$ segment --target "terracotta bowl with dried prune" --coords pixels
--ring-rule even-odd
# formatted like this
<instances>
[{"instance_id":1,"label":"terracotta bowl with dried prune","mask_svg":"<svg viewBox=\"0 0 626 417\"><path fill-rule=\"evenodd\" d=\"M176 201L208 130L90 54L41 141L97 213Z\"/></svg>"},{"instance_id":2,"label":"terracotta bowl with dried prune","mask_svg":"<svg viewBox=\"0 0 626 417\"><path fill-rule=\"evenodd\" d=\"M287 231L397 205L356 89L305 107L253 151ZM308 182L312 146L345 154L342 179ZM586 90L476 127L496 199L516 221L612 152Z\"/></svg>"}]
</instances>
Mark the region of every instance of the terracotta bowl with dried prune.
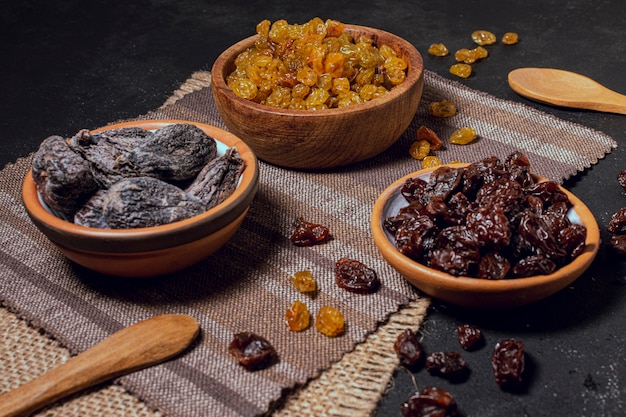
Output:
<instances>
[{"instance_id":1,"label":"terracotta bowl with dried prune","mask_svg":"<svg viewBox=\"0 0 626 417\"><path fill-rule=\"evenodd\" d=\"M23 182L22 197L27 212L32 221L50 241L56 245L65 256L76 263L99 273L116 276L137 278L158 276L180 271L198 262L217 251L235 234L246 215L258 188L258 165L257 158L249 147L235 135L213 126L199 123L177 120L150 120L119 123L94 130L92 133L121 128L138 127L147 130L156 130L173 124L182 123L195 125L215 140L218 156L226 153L228 149L235 148L245 164L235 189L225 200L200 214L167 224L146 227L109 229L82 226L58 217L43 201L33 180L32 170L28 172Z\"/></svg>"},{"instance_id":2,"label":"terracotta bowl with dried prune","mask_svg":"<svg viewBox=\"0 0 626 417\"><path fill-rule=\"evenodd\" d=\"M408 127L416 112L421 98L424 82L424 69L422 57L411 43L393 34L373 28L346 24L346 29L356 39L362 35L370 36L378 46L389 45L407 64L406 79L381 96L363 103L341 107L316 110L280 108L255 102L235 94L227 84L226 78L235 68L235 59L240 53L254 45L259 35L247 38L226 49L216 60L212 68L212 90L219 113L228 129L249 145L261 161L290 169L311 170L328 169L352 164L375 157L393 145Z\"/></svg>"},{"instance_id":3,"label":"terracotta bowl with dried prune","mask_svg":"<svg viewBox=\"0 0 626 417\"><path fill-rule=\"evenodd\" d=\"M397 229L390 231L390 220L409 204L402 192L403 186L410 180L418 178L428 182L435 168L429 168L408 174L389 185L380 195L373 207L371 225L374 242L385 260L413 285L429 296L456 305L475 308L501 308L527 305L555 294L575 281L592 264L600 245L599 227L591 211L574 195L562 187L554 184L556 189L568 197L571 206L565 215L572 224L585 226L586 234L582 237L577 256L551 272L519 277L508 276L498 279L477 278L470 274L463 275L458 272L444 272L444 269L427 266L427 262L410 252L410 247L405 248L407 255L401 253L397 240ZM537 184L547 182L545 178L531 175ZM469 164L450 164L450 168L463 168ZM467 226L463 226L459 229L460 233Z\"/></svg>"}]
</instances>

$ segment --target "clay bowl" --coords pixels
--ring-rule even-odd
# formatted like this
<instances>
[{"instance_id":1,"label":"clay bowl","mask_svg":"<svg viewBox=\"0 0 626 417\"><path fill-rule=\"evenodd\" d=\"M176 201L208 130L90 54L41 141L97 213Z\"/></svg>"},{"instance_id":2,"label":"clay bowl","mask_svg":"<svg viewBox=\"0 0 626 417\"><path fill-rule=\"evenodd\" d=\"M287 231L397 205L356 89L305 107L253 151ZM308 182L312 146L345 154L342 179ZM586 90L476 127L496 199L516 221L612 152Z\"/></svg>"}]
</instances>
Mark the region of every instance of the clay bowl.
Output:
<instances>
[{"instance_id":1,"label":"clay bowl","mask_svg":"<svg viewBox=\"0 0 626 417\"><path fill-rule=\"evenodd\" d=\"M172 123L182 122L195 124L216 140L218 145L218 154L223 154L227 148L236 147L246 165L236 191L223 202L201 214L188 219L161 226L122 230L109 230L85 227L63 220L50 212L40 199L29 170L23 182L23 202L27 212L34 224L71 260L87 268L104 274L127 277L152 277L179 271L205 258L223 246L237 230L245 217L258 187L258 163L254 154L245 143L232 134L215 127L193 122L169 120L122 122L95 130L97 131L132 126L147 129L157 129Z\"/></svg>"},{"instance_id":2,"label":"clay bowl","mask_svg":"<svg viewBox=\"0 0 626 417\"><path fill-rule=\"evenodd\" d=\"M551 274L501 280L491 280L456 276L430 268L413 260L402 254L396 249L393 236L383 228L383 220L396 214L400 208L407 205L406 201L399 191L407 179L417 177L427 179L434 168L415 172L400 178L383 191L375 203L372 213L371 227L375 243L382 255L403 277L420 290L434 298L456 305L477 308L497 308L523 306L545 298L556 293L571 284L590 266L596 255L600 244L599 228L593 214L576 196L561 187L574 205L567 215L573 223L582 224L587 228L586 248L583 253L571 262ZM540 182L545 178L536 177ZM461 163L454 166L463 166Z\"/></svg>"},{"instance_id":3,"label":"clay bowl","mask_svg":"<svg viewBox=\"0 0 626 417\"><path fill-rule=\"evenodd\" d=\"M367 35L373 38L378 46L385 44L391 46L408 64L407 79L384 96L359 105L315 111L281 109L253 102L236 96L227 85L225 79L235 68L234 61L237 55L254 44L257 35L245 39L231 46L218 57L212 68L212 89L219 113L228 129L247 143L261 160L281 167L306 170L325 169L344 166L371 158L383 152L396 142L409 125L417 110L424 84L422 57L412 44L388 32L363 26L345 25L355 39L362 35Z\"/></svg>"}]
</instances>

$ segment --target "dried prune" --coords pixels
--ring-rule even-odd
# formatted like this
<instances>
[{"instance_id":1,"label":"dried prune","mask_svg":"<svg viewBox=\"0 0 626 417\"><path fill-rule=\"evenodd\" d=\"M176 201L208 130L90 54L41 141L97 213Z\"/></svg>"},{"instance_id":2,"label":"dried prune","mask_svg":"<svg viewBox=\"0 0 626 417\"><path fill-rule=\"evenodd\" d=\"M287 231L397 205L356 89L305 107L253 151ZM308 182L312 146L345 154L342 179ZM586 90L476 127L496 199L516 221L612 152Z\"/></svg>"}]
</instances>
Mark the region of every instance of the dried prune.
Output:
<instances>
[{"instance_id":1,"label":"dried prune","mask_svg":"<svg viewBox=\"0 0 626 417\"><path fill-rule=\"evenodd\" d=\"M492 357L492 366L496 382L501 387L516 385L522 383L522 376L525 366L525 347L522 341L514 339L505 339L496 344Z\"/></svg>"},{"instance_id":2,"label":"dried prune","mask_svg":"<svg viewBox=\"0 0 626 417\"><path fill-rule=\"evenodd\" d=\"M467 363L458 352L433 352L426 357L425 366L429 373L451 379L457 379L465 377L469 372L469 367Z\"/></svg>"},{"instance_id":3,"label":"dried prune","mask_svg":"<svg viewBox=\"0 0 626 417\"><path fill-rule=\"evenodd\" d=\"M275 363L278 359L277 353L272 345L263 337L251 332L243 332L235 334L229 346L229 353L235 357L239 363L248 371L254 371L266 368Z\"/></svg>"},{"instance_id":4,"label":"dried prune","mask_svg":"<svg viewBox=\"0 0 626 417\"><path fill-rule=\"evenodd\" d=\"M484 343L484 339L481 331L478 327L468 324L464 324L457 327L457 339L459 343L463 349L468 351L477 349Z\"/></svg>"},{"instance_id":5,"label":"dried prune","mask_svg":"<svg viewBox=\"0 0 626 417\"><path fill-rule=\"evenodd\" d=\"M106 193L103 198L102 211L106 223L113 229L127 229L162 225L185 219L205 212L205 206L203 202L173 185L151 177L137 177L122 180L113 185Z\"/></svg>"},{"instance_id":6,"label":"dried prune","mask_svg":"<svg viewBox=\"0 0 626 417\"><path fill-rule=\"evenodd\" d=\"M336 283L339 287L351 292L362 294L369 294L377 291L380 286L380 281L375 271L359 261L347 258L341 258L336 262L335 269L335 273Z\"/></svg>"},{"instance_id":7,"label":"dried prune","mask_svg":"<svg viewBox=\"0 0 626 417\"><path fill-rule=\"evenodd\" d=\"M117 161L117 167L123 172L128 172L135 176L151 176L167 181L185 181L195 178L206 164L217 155L217 146L215 140L206 134L203 130L192 124L178 123L165 126L155 131L153 135L134 148L120 156Z\"/></svg>"},{"instance_id":8,"label":"dried prune","mask_svg":"<svg viewBox=\"0 0 626 417\"><path fill-rule=\"evenodd\" d=\"M293 230L290 239L294 245L306 247L321 244L327 242L330 238L329 228L323 225L307 221L305 221L303 217L298 217L293 224Z\"/></svg>"},{"instance_id":9,"label":"dried prune","mask_svg":"<svg viewBox=\"0 0 626 417\"><path fill-rule=\"evenodd\" d=\"M64 218L71 220L82 205L98 190L99 186L92 174L90 166L80 155L72 150L65 139L59 136L50 136L43 141L33 157L32 170L32 179L41 197L50 209Z\"/></svg>"},{"instance_id":10,"label":"dried prune","mask_svg":"<svg viewBox=\"0 0 626 417\"><path fill-rule=\"evenodd\" d=\"M452 395L447 391L443 389L435 387L425 387L420 392L416 392L409 397L401 406L401 412L404 417L453 417L457 415L457 405Z\"/></svg>"},{"instance_id":11,"label":"dried prune","mask_svg":"<svg viewBox=\"0 0 626 417\"><path fill-rule=\"evenodd\" d=\"M394 350L401 364L412 370L414 370L423 363L424 355L422 347L417 334L413 331L409 329L405 329L402 333L399 334L394 344Z\"/></svg>"},{"instance_id":12,"label":"dried prune","mask_svg":"<svg viewBox=\"0 0 626 417\"><path fill-rule=\"evenodd\" d=\"M245 167L244 161L235 148L230 148L224 154L209 161L201 170L194 181L184 190L189 194L201 200L205 205L206 210L216 206L230 196L237 188L239 179Z\"/></svg>"},{"instance_id":13,"label":"dried prune","mask_svg":"<svg viewBox=\"0 0 626 417\"><path fill-rule=\"evenodd\" d=\"M107 190L99 190L88 200L74 216L74 223L81 226L105 229L110 229L110 227L107 223L102 210L104 198Z\"/></svg>"}]
</instances>

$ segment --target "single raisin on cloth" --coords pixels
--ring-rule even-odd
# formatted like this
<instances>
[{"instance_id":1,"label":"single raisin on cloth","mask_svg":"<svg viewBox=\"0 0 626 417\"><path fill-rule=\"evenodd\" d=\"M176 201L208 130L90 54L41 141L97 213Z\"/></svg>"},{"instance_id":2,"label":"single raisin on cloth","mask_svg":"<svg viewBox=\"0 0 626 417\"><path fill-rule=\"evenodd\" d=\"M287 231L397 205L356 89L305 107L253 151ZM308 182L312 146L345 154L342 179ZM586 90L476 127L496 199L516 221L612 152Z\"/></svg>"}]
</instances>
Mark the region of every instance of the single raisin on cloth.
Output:
<instances>
[{"instance_id":1,"label":"single raisin on cloth","mask_svg":"<svg viewBox=\"0 0 626 417\"><path fill-rule=\"evenodd\" d=\"M119 279L95 274L69 262L30 222L21 204L21 182L29 167L32 154L6 166L0 174L0 242L0 299L4 307L0 319L2 333L14 335L38 329L32 336L43 347L34 355L26 339L16 338L10 349L1 349L0 363L21 363L25 366L0 366L0 390L8 391L38 373L25 374L22 368L44 370L71 354L78 353L124 326L161 313L183 313L193 315L201 324L202 336L190 352L172 361L120 378L117 385L97 389L51 408L49 413L68 414L58 410L84 400L90 405L74 415L166 415L176 417L202 415L247 416L272 412L277 415L320 416L326 415L365 416L372 414L398 362L392 347L398 334L408 328L418 330L430 303L383 260L372 241L369 226L370 211L378 194L397 178L420 168L407 152L419 125L426 125L445 138L455 129L469 124L479 132L480 140L469 146L452 146L437 152L444 162L455 160L471 162L493 155L503 158L516 149L527 154L536 173L560 182L590 166L618 145L603 133L550 116L520 104L501 100L426 71L422 104L406 134L390 149L375 159L328 172L300 172L287 170L260 162L260 188L240 229L222 250L189 269L169 276L144 280ZM185 119L224 127L211 96L209 72L198 72L160 108L137 119ZM284 322L284 313L296 298L306 303L313 315L324 305L336 306L346 315L347 333L339 338L328 338L312 328L293 334ZM234 333L250 330L268 339L279 353L281 361L264 371L246 372L227 352ZM382 285L375 294L353 294L334 285L334 263L342 257L357 259L378 272ZM296 247L288 241L292 223L298 216L328 226L334 238L329 243L309 248ZM314 299L297 293L288 276L300 270L310 270L318 281L319 292ZM429 101L454 100L460 112L454 118L434 119L426 112ZM113 411L107 403L121 404Z\"/></svg>"}]
</instances>

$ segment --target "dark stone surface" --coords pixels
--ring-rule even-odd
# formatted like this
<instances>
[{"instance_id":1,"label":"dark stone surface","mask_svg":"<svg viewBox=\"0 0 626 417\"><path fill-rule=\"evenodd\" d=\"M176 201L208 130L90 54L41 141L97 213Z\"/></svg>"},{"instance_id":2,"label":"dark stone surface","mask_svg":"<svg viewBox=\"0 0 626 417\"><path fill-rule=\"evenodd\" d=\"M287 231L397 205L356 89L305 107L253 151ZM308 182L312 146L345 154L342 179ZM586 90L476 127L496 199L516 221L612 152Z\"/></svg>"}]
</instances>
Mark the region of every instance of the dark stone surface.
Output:
<instances>
[{"instance_id":1,"label":"dark stone surface","mask_svg":"<svg viewBox=\"0 0 626 417\"><path fill-rule=\"evenodd\" d=\"M626 93L625 59L626 55L626 3L616 0L548 2L543 0L497 2L480 0L423 2L414 1L358 2L344 0L309 2L268 1L255 3L238 0L227 1L157 0L79 2L75 0L41 2L24 0L4 3L0 17L0 89L3 98L0 104L0 167L35 150L43 138L53 134L68 136L83 128L95 128L120 119L137 116L157 107L195 70L209 69L219 53L236 41L253 33L255 25L263 19L303 22L315 16L382 28L409 39L424 55L426 67L447 77L450 60L427 57L426 50L432 42L445 42L451 50L473 46L468 34L477 29L488 29L499 35L509 30L518 32L522 41L514 47L493 45L490 57L474 66L474 75L463 83L504 99L520 101L564 119L608 133L622 145L626 135L626 116L555 108L524 100L509 88L505 78L510 70L523 66L556 67L580 72L615 90ZM594 266L571 286L549 299L525 307L501 311L476 311L434 302L423 328L425 350L460 350L455 338L456 325L469 322L482 328L487 343L481 350L464 354L472 370L468 380L453 385L424 371L415 374L418 386L434 385L451 390L464 416L622 416L626 414L626 263L606 246L609 216L626 204L626 197L615 178L626 166L625 149L621 146L598 164L565 183L593 210L601 229L604 242ZM527 344L527 383L517 392L502 391L495 384L489 360L496 341L513 336ZM393 385L380 404L377 416L397 416L402 402L414 389L407 373L399 369Z\"/></svg>"}]
</instances>

